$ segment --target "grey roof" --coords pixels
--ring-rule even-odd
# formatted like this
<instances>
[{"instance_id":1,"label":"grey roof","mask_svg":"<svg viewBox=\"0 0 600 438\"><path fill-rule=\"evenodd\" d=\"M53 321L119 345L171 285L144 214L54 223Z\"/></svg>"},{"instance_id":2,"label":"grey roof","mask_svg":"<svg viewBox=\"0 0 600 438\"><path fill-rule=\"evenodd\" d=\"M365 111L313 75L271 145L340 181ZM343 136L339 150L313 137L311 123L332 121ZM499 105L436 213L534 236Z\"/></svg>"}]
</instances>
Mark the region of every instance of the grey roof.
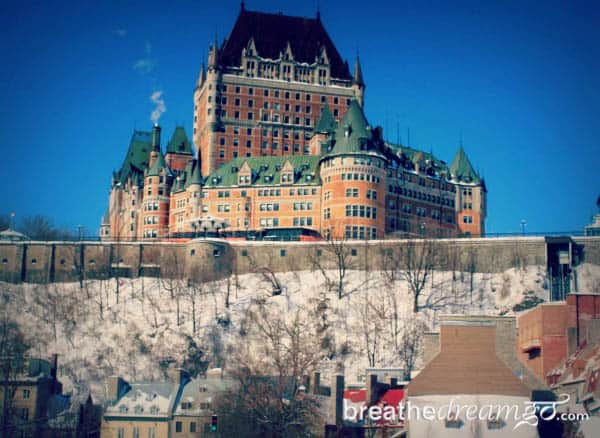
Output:
<instances>
[{"instance_id":1,"label":"grey roof","mask_svg":"<svg viewBox=\"0 0 600 438\"><path fill-rule=\"evenodd\" d=\"M196 378L191 380L184 388L178 404L175 408L175 415L196 415L209 414L211 410L201 410L200 403L208 403L212 404L217 396L235 387L239 384L237 380L229 377L220 378L212 377L206 378ZM181 403L186 402L191 403L191 408L187 409L182 409Z\"/></svg>"}]
</instances>

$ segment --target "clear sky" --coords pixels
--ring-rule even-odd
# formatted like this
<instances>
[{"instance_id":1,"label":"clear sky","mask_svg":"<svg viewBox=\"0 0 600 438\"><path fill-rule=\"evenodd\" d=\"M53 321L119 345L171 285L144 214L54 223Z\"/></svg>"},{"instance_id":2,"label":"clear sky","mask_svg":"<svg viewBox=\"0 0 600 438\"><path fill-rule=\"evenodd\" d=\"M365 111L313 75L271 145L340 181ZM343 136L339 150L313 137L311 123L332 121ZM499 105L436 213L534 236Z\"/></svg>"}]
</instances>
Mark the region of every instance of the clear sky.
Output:
<instances>
[{"instance_id":1,"label":"clear sky","mask_svg":"<svg viewBox=\"0 0 600 438\"><path fill-rule=\"evenodd\" d=\"M367 86L365 109L370 122L384 127L388 139L407 141L410 126L410 143L451 162L462 134L464 146L475 167L484 175L489 191L488 232L519 232L521 218L528 221L527 231L556 231L579 230L590 221L600 189L600 6L595 1L394 1L320 0L321 18L343 57L352 65L358 49ZM1 7L0 69L2 177L0 214L15 211L18 217L41 213L70 228L83 224L87 234L95 234L107 204L111 174L122 162L133 129L151 129L152 92L162 91L166 110L160 120L165 138L180 123L191 136L193 112L192 94L199 67L216 32L221 40L231 29L241 6L237 0L203 1L7 1ZM248 0L247 9L314 17L317 1Z\"/></svg>"}]
</instances>

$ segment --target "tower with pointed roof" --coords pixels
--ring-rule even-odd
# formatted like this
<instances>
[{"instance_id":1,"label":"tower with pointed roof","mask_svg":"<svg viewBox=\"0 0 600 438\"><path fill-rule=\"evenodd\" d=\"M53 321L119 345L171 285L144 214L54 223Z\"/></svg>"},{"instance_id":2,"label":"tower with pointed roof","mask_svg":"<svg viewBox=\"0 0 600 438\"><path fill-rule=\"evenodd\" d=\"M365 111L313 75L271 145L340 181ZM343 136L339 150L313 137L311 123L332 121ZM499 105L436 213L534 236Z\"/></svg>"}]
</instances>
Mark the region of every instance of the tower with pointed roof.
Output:
<instances>
[{"instance_id":1,"label":"tower with pointed roof","mask_svg":"<svg viewBox=\"0 0 600 438\"><path fill-rule=\"evenodd\" d=\"M354 90L356 98L361 107L364 105L364 95L366 86L363 77L362 69L359 56L357 54L356 58L353 76L352 83L352 87Z\"/></svg>"},{"instance_id":2,"label":"tower with pointed roof","mask_svg":"<svg viewBox=\"0 0 600 438\"><path fill-rule=\"evenodd\" d=\"M198 151L204 176L237 157L309 154L309 142L324 105L328 105L333 116L337 121L344 115L351 99L356 98L363 105L364 82L360 68L352 75L345 60L341 56L326 30L320 17L309 18L250 11L242 4L237 19L227 39L222 44L215 40L209 49L207 70L201 67L194 94L194 123L193 142Z\"/></svg>"},{"instance_id":3,"label":"tower with pointed roof","mask_svg":"<svg viewBox=\"0 0 600 438\"><path fill-rule=\"evenodd\" d=\"M323 201L322 205L323 215L322 227L324 236L339 239L374 239L383 238L385 231L385 191L387 158L380 128L373 129L369 124L357 100L353 99L345 115L331 134L320 161L320 175L323 182Z\"/></svg>"},{"instance_id":4,"label":"tower with pointed roof","mask_svg":"<svg viewBox=\"0 0 600 438\"><path fill-rule=\"evenodd\" d=\"M475 170L461 144L449 169L450 175L456 187L456 196L455 200L457 215L457 225L460 234L472 236L483 236L485 233L485 220L487 212L487 191L484 180Z\"/></svg>"}]
</instances>

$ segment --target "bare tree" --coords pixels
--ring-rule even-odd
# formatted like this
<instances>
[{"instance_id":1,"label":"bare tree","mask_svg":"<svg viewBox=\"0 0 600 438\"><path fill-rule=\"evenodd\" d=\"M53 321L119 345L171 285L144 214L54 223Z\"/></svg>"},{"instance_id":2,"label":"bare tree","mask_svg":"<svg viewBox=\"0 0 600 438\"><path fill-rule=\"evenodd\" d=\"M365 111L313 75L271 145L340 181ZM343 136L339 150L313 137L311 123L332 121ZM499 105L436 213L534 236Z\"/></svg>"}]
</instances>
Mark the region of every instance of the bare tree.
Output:
<instances>
[{"instance_id":1,"label":"bare tree","mask_svg":"<svg viewBox=\"0 0 600 438\"><path fill-rule=\"evenodd\" d=\"M18 325L11 319L5 302L4 305L4 309L0 315L0 372L1 374L3 395L0 437L4 438L12 435L12 426L16 419L15 411L13 412L12 406L15 393L11 384L16 378L25 368L25 355L29 348L25 340L25 338ZM9 299L8 296L4 296L5 301Z\"/></svg>"},{"instance_id":2,"label":"bare tree","mask_svg":"<svg viewBox=\"0 0 600 438\"><path fill-rule=\"evenodd\" d=\"M312 398L304 395L298 391L302 376L314 370L319 360L319 352L314 347L317 337L313 324L305 309L299 309L289 315L281 314L261 300L253 303L247 310L247 317L249 321L245 335L248 341L237 344L231 356L234 362L235 376L239 383L239 387L217 401L217 411L219 418L221 436L235 436L248 437L259 436L282 437L294 437L307 436L307 431L319 416L317 402Z\"/></svg>"},{"instance_id":3,"label":"bare tree","mask_svg":"<svg viewBox=\"0 0 600 438\"><path fill-rule=\"evenodd\" d=\"M284 286L283 285L274 269L274 262L272 253L268 255L266 262L260 262L251 255L249 253L248 258L248 262L250 267L250 271L261 276L263 283L265 283L270 290L270 295L280 295L283 291Z\"/></svg>"},{"instance_id":4,"label":"bare tree","mask_svg":"<svg viewBox=\"0 0 600 438\"><path fill-rule=\"evenodd\" d=\"M356 268L355 256L354 253L355 249L350 246L349 241L345 238L341 238L337 240L329 238L324 245L318 247L314 253L310 255L310 261L313 269L320 272L324 280L326 289L337 294L339 300L361 287L362 285L350 289L348 275L350 271Z\"/></svg>"},{"instance_id":5,"label":"bare tree","mask_svg":"<svg viewBox=\"0 0 600 438\"><path fill-rule=\"evenodd\" d=\"M168 292L171 299L175 301L176 307L176 322L177 326L180 326L182 322L181 313L181 299L187 287L185 276L183 261L179 258L177 252L170 252L161 259L160 281L159 284L164 290Z\"/></svg>"},{"instance_id":6,"label":"bare tree","mask_svg":"<svg viewBox=\"0 0 600 438\"><path fill-rule=\"evenodd\" d=\"M416 315L411 318L405 319L399 351L399 358L401 363L402 363L405 375L405 380L410 380L412 372L415 367L416 362L421 353L423 342L423 338L426 327L424 323L423 324Z\"/></svg>"}]
</instances>

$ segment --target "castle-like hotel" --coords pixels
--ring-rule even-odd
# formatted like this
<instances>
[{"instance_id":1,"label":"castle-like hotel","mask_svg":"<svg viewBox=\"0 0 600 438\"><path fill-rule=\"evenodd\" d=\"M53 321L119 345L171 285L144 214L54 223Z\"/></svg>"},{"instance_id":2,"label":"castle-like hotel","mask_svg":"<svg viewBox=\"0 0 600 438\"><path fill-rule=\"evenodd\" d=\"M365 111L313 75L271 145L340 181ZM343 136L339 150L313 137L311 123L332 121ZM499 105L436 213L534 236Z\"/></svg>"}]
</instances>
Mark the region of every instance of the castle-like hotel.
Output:
<instances>
[{"instance_id":1,"label":"castle-like hotel","mask_svg":"<svg viewBox=\"0 0 600 438\"><path fill-rule=\"evenodd\" d=\"M486 187L461 146L450 166L428 153L384 140L382 129L371 125L364 114L365 84L358 57L352 73L328 35L318 13L315 19L249 11L242 7L231 33L221 46L216 42L209 48L208 65L201 68L194 93L193 147L183 127L177 127L167 143L164 155L161 146L161 128L155 125L151 132L134 131L123 165L113 176L108 212L102 220L101 237L112 239L159 239L189 236L215 229L239 235L266 230L300 229L313 230L325 238L376 239L398 235L436 236L483 235L486 212Z\"/></svg>"}]
</instances>

